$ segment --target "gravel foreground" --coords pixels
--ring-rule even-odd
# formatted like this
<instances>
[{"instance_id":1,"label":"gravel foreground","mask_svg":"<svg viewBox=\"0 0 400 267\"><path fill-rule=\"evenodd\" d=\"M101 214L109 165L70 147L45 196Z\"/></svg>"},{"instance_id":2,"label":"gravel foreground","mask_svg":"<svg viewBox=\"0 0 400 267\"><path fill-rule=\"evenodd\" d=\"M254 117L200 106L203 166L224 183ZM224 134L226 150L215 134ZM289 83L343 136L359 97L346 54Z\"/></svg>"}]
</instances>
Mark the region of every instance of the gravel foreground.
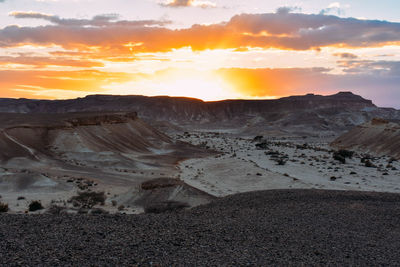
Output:
<instances>
[{"instance_id":1,"label":"gravel foreground","mask_svg":"<svg viewBox=\"0 0 400 267\"><path fill-rule=\"evenodd\" d=\"M185 211L161 214L125 215L0 215L0 265L55 266L59 265L90 266L120 265L139 266L183 266L292 265L357 265L361 266L382 265L400 265L400 194L306 190L274 190L247 193L226 197L208 205Z\"/></svg>"}]
</instances>

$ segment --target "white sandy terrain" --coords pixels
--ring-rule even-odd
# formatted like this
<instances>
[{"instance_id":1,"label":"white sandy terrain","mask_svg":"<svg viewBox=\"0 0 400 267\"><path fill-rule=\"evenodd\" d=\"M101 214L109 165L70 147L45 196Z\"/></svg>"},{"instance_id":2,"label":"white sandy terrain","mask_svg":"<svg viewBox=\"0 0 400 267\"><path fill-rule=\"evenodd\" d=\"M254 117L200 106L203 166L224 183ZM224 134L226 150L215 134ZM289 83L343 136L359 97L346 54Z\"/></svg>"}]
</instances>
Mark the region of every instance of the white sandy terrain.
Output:
<instances>
[{"instance_id":1,"label":"white sandy terrain","mask_svg":"<svg viewBox=\"0 0 400 267\"><path fill-rule=\"evenodd\" d=\"M390 157L378 157L371 160L378 168L367 168L361 161L361 155L354 155L352 159L346 159L346 163L342 164L333 159L327 140L311 140L306 149L301 147L307 140L300 139L294 140L274 140L270 142L268 149L258 149L254 146L259 142L252 142L252 138L240 138L222 134L196 132L191 134L175 136L181 140L195 144L199 144L221 152L222 155L199 159L191 159L180 163L180 178L189 184L216 196L224 196L240 192L271 189L306 188L391 192L400 192L400 164L396 161L389 163ZM275 158L267 152L280 152L280 157L286 154L287 158L285 165L278 165ZM300 145L298 149L295 145Z\"/></svg>"}]
</instances>

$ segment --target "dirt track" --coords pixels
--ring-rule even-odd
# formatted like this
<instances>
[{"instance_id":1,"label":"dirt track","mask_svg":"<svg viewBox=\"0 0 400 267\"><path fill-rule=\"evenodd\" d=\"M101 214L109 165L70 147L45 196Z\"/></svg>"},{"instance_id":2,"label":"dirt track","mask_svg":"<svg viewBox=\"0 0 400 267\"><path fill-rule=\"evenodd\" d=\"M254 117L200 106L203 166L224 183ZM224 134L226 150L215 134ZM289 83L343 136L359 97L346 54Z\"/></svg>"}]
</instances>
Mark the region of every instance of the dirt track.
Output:
<instances>
[{"instance_id":1,"label":"dirt track","mask_svg":"<svg viewBox=\"0 0 400 267\"><path fill-rule=\"evenodd\" d=\"M218 265L327 265L400 265L400 195L395 194L305 190L278 190L247 193L224 198L208 205L181 212L156 215L146 214L134 216L122 215L88 215L62 216L42 215L36 216L0 215L0 265L93 265L187 265L211 266Z\"/></svg>"}]
</instances>

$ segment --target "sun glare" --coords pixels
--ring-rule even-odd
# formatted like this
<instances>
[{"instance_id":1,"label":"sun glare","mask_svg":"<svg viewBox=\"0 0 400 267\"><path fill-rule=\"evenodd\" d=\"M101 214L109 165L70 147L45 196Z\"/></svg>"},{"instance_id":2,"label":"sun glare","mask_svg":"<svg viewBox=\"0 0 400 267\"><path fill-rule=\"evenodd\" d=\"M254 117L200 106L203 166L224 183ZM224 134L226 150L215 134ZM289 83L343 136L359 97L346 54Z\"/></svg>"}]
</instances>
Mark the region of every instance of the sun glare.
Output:
<instances>
[{"instance_id":1,"label":"sun glare","mask_svg":"<svg viewBox=\"0 0 400 267\"><path fill-rule=\"evenodd\" d=\"M231 97L231 95L225 86L228 86L220 81L214 80L209 80L199 77L189 77L187 78L182 78L170 81L164 84L160 84L162 91L168 92L169 95L174 96L183 96L196 98L201 99L206 101L219 100L225 99Z\"/></svg>"},{"instance_id":2,"label":"sun glare","mask_svg":"<svg viewBox=\"0 0 400 267\"><path fill-rule=\"evenodd\" d=\"M152 78L144 79L123 84L114 85L107 87L111 90L106 93L127 95L128 94L143 94L151 96L166 95L176 97L187 97L200 99L206 101L214 101L241 97L237 92L236 93L226 80L214 74L199 72L184 72L170 71L156 75Z\"/></svg>"}]
</instances>

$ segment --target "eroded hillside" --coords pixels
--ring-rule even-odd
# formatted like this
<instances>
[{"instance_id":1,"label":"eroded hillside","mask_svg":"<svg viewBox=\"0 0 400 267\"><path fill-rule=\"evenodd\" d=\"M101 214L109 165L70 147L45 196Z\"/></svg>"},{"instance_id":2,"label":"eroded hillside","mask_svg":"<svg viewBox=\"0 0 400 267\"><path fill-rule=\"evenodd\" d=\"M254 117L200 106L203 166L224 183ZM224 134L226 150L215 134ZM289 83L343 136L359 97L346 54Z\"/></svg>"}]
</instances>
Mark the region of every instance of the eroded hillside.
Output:
<instances>
[{"instance_id":1,"label":"eroded hillside","mask_svg":"<svg viewBox=\"0 0 400 267\"><path fill-rule=\"evenodd\" d=\"M0 194L12 204L20 194L28 199L40 199L46 202L59 199L65 200L80 190L104 191L122 203L133 198L135 194L139 194L141 184L149 180L162 177L174 177L178 174L175 165L181 160L194 157L200 157L210 153L199 148L182 142L176 142L139 119L135 113L71 113L67 114L0 114Z\"/></svg>"}]
</instances>

